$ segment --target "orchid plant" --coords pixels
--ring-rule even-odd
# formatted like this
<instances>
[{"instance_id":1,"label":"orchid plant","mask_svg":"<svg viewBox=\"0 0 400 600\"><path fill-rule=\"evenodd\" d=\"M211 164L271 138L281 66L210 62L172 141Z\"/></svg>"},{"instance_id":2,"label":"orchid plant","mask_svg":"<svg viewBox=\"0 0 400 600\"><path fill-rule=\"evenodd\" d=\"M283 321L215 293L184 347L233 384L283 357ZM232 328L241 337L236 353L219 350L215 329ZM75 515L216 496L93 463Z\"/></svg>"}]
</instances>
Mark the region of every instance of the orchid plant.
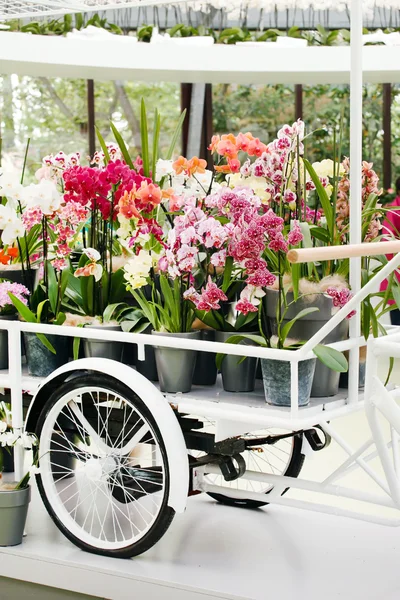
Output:
<instances>
[{"instance_id":1,"label":"orchid plant","mask_svg":"<svg viewBox=\"0 0 400 600\"><path fill-rule=\"evenodd\" d=\"M27 433L16 433L12 426L12 422L11 407L9 403L4 402L0 402L0 492L3 490L18 490L26 488L29 484L31 475L38 472L38 440L36 435ZM3 453L7 452L11 453L12 448L16 446L22 447L26 450L31 450L33 454L32 466L19 482L7 483L2 483L2 475L4 458Z\"/></svg>"}]
</instances>

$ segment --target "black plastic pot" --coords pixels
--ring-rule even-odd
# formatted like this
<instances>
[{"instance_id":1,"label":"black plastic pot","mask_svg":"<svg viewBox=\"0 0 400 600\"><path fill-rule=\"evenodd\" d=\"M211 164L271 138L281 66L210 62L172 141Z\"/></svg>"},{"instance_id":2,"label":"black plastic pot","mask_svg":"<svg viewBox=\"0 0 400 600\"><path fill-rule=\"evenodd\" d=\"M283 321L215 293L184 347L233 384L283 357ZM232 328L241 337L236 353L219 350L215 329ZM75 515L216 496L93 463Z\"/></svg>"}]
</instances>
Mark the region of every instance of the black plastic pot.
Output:
<instances>
[{"instance_id":1,"label":"black plastic pot","mask_svg":"<svg viewBox=\"0 0 400 600\"><path fill-rule=\"evenodd\" d=\"M3 452L3 472L8 473L13 473L14 471L14 447L10 447L6 449L4 447Z\"/></svg>"},{"instance_id":2,"label":"black plastic pot","mask_svg":"<svg viewBox=\"0 0 400 600\"><path fill-rule=\"evenodd\" d=\"M217 376L216 358L216 354L214 353L200 351L197 354L195 369L193 377L193 385L202 385L211 386L215 384ZM215 330L201 330L201 340L208 341L215 341Z\"/></svg>"},{"instance_id":3,"label":"black plastic pot","mask_svg":"<svg viewBox=\"0 0 400 600\"><path fill-rule=\"evenodd\" d=\"M145 359L146 360L142 361L137 358L136 365L136 370L150 381L154 382L158 382L158 373L156 363L155 355L154 346L145 346ZM151 326L142 333L151 335Z\"/></svg>"}]
</instances>

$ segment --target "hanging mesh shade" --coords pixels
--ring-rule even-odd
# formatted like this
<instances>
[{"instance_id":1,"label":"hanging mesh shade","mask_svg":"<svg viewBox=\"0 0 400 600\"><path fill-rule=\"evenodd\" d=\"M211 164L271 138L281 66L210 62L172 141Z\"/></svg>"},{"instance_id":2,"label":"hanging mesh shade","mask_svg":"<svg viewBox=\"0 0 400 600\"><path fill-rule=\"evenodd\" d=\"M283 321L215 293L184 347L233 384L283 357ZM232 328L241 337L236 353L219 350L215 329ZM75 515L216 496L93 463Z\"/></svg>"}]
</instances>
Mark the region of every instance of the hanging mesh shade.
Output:
<instances>
[{"instance_id":1,"label":"hanging mesh shade","mask_svg":"<svg viewBox=\"0 0 400 600\"><path fill-rule=\"evenodd\" d=\"M168 2L168 0L0 0L0 21L29 17L43 17L74 12L94 12L102 10L117 9L134 7L163 6L173 7L175 5L207 12L213 9L221 9L228 14L235 15L251 9L257 9L267 13L289 10L296 11L304 11L310 9L317 11L327 11L342 12L351 10L351 1L337 0L193 0L175 0ZM363 0L363 7L366 17L370 17L376 10L400 10L400 0Z\"/></svg>"},{"instance_id":2,"label":"hanging mesh shade","mask_svg":"<svg viewBox=\"0 0 400 600\"><path fill-rule=\"evenodd\" d=\"M0 0L0 21L30 17L43 17L63 14L75 12L84 12L133 7L163 5L167 4L167 0L84 0ZM174 0L174 4L179 4L185 0Z\"/></svg>"}]
</instances>

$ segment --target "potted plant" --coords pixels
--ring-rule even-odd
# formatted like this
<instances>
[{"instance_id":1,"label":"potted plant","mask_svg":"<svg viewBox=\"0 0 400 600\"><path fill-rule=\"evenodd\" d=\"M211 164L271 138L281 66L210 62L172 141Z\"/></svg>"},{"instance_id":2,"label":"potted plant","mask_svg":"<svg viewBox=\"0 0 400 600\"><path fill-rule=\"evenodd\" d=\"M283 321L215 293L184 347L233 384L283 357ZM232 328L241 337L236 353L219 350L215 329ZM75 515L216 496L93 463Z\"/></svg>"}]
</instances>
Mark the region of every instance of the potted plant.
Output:
<instances>
[{"instance_id":1,"label":"potted plant","mask_svg":"<svg viewBox=\"0 0 400 600\"><path fill-rule=\"evenodd\" d=\"M125 287L122 268L113 271L112 261L108 260L103 268L104 262L99 252L93 248L85 248L77 267L70 275L66 291L66 295L69 301L68 305L75 313L67 313L66 325L99 328L114 332L120 330L119 317L122 310L127 305L122 302L125 295ZM109 358L120 362L122 356L123 344L119 342L113 342L90 339L83 340L83 348L84 356ZM75 338L73 352L75 359L78 358L81 338Z\"/></svg>"},{"instance_id":2,"label":"potted plant","mask_svg":"<svg viewBox=\"0 0 400 600\"><path fill-rule=\"evenodd\" d=\"M38 441L35 435L24 433L21 434L14 431L7 421L2 407L0 405L0 546L13 546L22 543L23 534L31 495L29 483L31 474L37 470L36 466L38 462ZM4 452L10 452L16 446L22 446L24 449L33 451L32 469L18 482L8 481L4 481L2 475L4 460Z\"/></svg>"},{"instance_id":3,"label":"potted plant","mask_svg":"<svg viewBox=\"0 0 400 600\"><path fill-rule=\"evenodd\" d=\"M67 205L59 191L58 187L63 169L67 164L79 162L79 156L75 155L68 157L60 152L56 157L45 157L43 168L38 173L39 183L4 187L7 195L7 202L1 208L0 218L7 220L1 237L4 247L2 252L10 256L17 245L18 253L14 260L20 262L22 274L26 276L34 269L35 277L27 278L27 287L30 292L27 304L10 291L9 296L22 319L28 322L61 325L64 321L63 303L70 270L69 258L77 237L87 218L87 209L77 204ZM29 372L34 375L45 376L68 360L68 344L62 336L48 336L25 333L24 338ZM1 180L4 185L4 175Z\"/></svg>"},{"instance_id":4,"label":"potted plant","mask_svg":"<svg viewBox=\"0 0 400 600\"><path fill-rule=\"evenodd\" d=\"M64 199L67 204L76 203L89 209L89 218L83 236L83 253L66 292L72 312L82 317L82 324L91 327L120 330L119 321L125 310L130 310L124 303L126 295L126 284L122 267L141 244L143 237L149 235L156 224L154 217L158 211L162 195L159 186L154 183L158 154L161 117L156 110L152 155L150 160L146 105L142 99L141 118L142 156L133 161L116 127L110 126L118 144L106 144L98 131L98 136L102 151L96 152L91 161L92 166L73 165L63 171ZM85 356L104 356L120 360L124 344L94 341L89 339L84 342ZM167 158L171 157L184 118L183 113L172 141Z\"/></svg>"},{"instance_id":5,"label":"potted plant","mask_svg":"<svg viewBox=\"0 0 400 600\"><path fill-rule=\"evenodd\" d=\"M65 314L61 309L69 274L68 269L57 271L50 261L46 260L44 269L45 275L43 281L37 287L29 300L29 307L10 291L9 296L21 319L30 323L44 323L56 325L62 325L66 319ZM46 335L28 332L24 332L24 337L28 369L29 373L34 376L46 377L57 368L68 362L69 352L68 341L62 336L55 334Z\"/></svg>"},{"instance_id":6,"label":"potted plant","mask_svg":"<svg viewBox=\"0 0 400 600\"><path fill-rule=\"evenodd\" d=\"M185 293L188 289L187 278L179 277L171 278L164 274L159 274L160 291L158 291L150 272L152 268L152 256L142 249L139 255L130 261L125 268L128 283L128 287L138 304L138 310L144 320L139 326L143 328L152 327L151 334L157 336L169 336L185 338L200 339L200 332L192 330L194 318L194 311L192 306L185 298ZM196 351L161 347L155 347L155 356L160 387L162 391L170 393L180 392L184 393L189 392L191 388L196 359ZM152 287L152 299L148 300L140 286L140 279L144 280L142 285L149 282Z\"/></svg>"},{"instance_id":7,"label":"potted plant","mask_svg":"<svg viewBox=\"0 0 400 600\"><path fill-rule=\"evenodd\" d=\"M29 291L24 285L18 283L7 281L2 281L0 284L0 319L5 320L16 320L18 317L16 308L12 302L9 293L18 298L23 304L27 305L28 301ZM9 362L8 341L8 334L6 330L0 330L0 369L8 369Z\"/></svg>"}]
</instances>

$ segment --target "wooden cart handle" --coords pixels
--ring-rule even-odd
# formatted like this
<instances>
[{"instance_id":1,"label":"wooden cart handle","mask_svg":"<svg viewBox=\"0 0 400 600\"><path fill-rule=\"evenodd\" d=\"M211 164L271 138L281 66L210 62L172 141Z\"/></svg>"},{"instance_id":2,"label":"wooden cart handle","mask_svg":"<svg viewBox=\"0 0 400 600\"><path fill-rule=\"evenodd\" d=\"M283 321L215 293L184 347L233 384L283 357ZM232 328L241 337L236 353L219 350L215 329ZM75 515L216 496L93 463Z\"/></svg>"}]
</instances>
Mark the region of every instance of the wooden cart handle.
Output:
<instances>
[{"instance_id":1,"label":"wooden cart handle","mask_svg":"<svg viewBox=\"0 0 400 600\"><path fill-rule=\"evenodd\" d=\"M395 254L400 252L400 240L393 240L385 242L366 243L351 245L335 246L295 249L290 250L287 255L289 262L294 263L302 263L359 257L374 256L388 254Z\"/></svg>"}]
</instances>

